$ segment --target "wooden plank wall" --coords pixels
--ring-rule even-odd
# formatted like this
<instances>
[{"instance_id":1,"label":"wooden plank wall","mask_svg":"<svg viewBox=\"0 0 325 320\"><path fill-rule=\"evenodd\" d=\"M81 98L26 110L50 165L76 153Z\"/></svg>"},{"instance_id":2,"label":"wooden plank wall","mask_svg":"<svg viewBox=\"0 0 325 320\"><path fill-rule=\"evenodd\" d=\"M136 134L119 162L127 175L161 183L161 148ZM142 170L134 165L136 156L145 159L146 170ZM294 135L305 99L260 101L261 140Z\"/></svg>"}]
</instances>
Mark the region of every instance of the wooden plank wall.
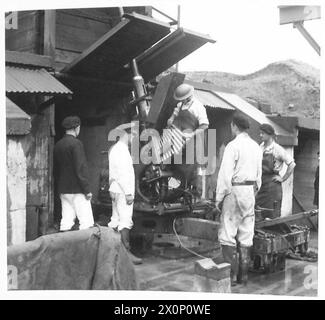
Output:
<instances>
[{"instance_id":1,"label":"wooden plank wall","mask_svg":"<svg viewBox=\"0 0 325 320\"><path fill-rule=\"evenodd\" d=\"M91 45L107 32L120 22L120 14L118 8L103 8L56 10L56 34L56 48L55 52L56 68L58 70L62 69L64 66L74 60L80 53ZM125 8L125 12L130 12L135 11L138 13L147 14L148 10L144 7L131 7Z\"/></svg>"},{"instance_id":2,"label":"wooden plank wall","mask_svg":"<svg viewBox=\"0 0 325 320\"><path fill-rule=\"evenodd\" d=\"M7 135L7 246L20 244L26 241L26 197L27 175L27 166L26 155L24 151L23 146L25 143L28 135L23 135L17 136Z\"/></svg>"},{"instance_id":3,"label":"wooden plank wall","mask_svg":"<svg viewBox=\"0 0 325 320\"><path fill-rule=\"evenodd\" d=\"M26 112L31 116L31 132L22 141L22 146L26 159L27 180L26 191L26 240L33 240L39 236L39 216L38 207L43 206L46 213L52 209L48 207L52 205L50 199L52 196L52 188L49 182L49 177L52 171L50 167L50 160L51 154L49 151L50 142L52 138L50 132L50 108L46 109L42 114L37 114L36 110L43 98L32 95L25 96L25 95L14 94L9 97Z\"/></svg>"},{"instance_id":4,"label":"wooden plank wall","mask_svg":"<svg viewBox=\"0 0 325 320\"><path fill-rule=\"evenodd\" d=\"M118 8L92 8L90 9L80 9L56 10L57 14L56 29L57 35L56 40L57 44L56 53L56 58L59 70L65 64L70 62L81 52L94 42L101 36L108 31L120 21ZM43 54L43 36L44 10L32 10L28 11L18 11L18 30L10 29L5 31L5 42L6 50L29 52L39 54ZM151 15L150 7L129 7L123 9L127 13L135 12L143 14Z\"/></svg>"},{"instance_id":5,"label":"wooden plank wall","mask_svg":"<svg viewBox=\"0 0 325 320\"><path fill-rule=\"evenodd\" d=\"M319 133L304 132L300 131L298 139L299 143L298 147L295 150L295 155L296 167L294 173L294 193L298 200L303 206L305 210L309 210L315 208L313 204L314 194L314 184L315 174L318 163L318 157L317 153L320 147L319 144Z\"/></svg>"},{"instance_id":6,"label":"wooden plank wall","mask_svg":"<svg viewBox=\"0 0 325 320\"><path fill-rule=\"evenodd\" d=\"M37 54L41 53L42 42L41 29L43 18L43 12L35 10L33 11L18 11L18 29L12 29L6 30L5 35L6 38L5 41L6 50L28 52Z\"/></svg>"}]
</instances>

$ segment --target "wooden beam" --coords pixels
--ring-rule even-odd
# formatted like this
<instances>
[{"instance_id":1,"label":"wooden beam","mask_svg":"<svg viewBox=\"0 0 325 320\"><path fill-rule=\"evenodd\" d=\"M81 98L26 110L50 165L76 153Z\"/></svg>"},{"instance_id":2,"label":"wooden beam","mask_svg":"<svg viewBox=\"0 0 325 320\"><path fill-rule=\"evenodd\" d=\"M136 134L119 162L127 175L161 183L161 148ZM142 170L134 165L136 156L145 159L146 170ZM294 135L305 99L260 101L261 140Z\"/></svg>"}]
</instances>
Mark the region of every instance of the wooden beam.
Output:
<instances>
[{"instance_id":1,"label":"wooden beam","mask_svg":"<svg viewBox=\"0 0 325 320\"><path fill-rule=\"evenodd\" d=\"M48 226L53 225L54 217L54 190L53 167L54 163L53 158L54 145L55 127L54 118L55 120L55 107L54 100L48 97L45 97L44 106L49 105L48 109L43 109L45 114L47 118L50 129L50 135L48 138L48 193L49 191L48 200L48 212L43 212L41 222L40 229L42 232L46 232ZM43 54L50 56L52 66L54 69L55 63L56 32L56 10L44 10L44 18L43 35L44 43Z\"/></svg>"},{"instance_id":2,"label":"wooden beam","mask_svg":"<svg viewBox=\"0 0 325 320\"><path fill-rule=\"evenodd\" d=\"M5 56L6 54L5 58L6 64L19 64L28 65L47 68L51 68L52 66L51 61L51 57L46 55L39 55L30 53L14 51L6 51Z\"/></svg>"},{"instance_id":3,"label":"wooden beam","mask_svg":"<svg viewBox=\"0 0 325 320\"><path fill-rule=\"evenodd\" d=\"M38 110L37 112L38 114L42 113L45 109L53 105L54 105L55 98L53 97L46 100L43 102L38 106Z\"/></svg>"},{"instance_id":4,"label":"wooden beam","mask_svg":"<svg viewBox=\"0 0 325 320\"><path fill-rule=\"evenodd\" d=\"M303 219L309 219L314 216L318 215L318 210L310 210L312 211L303 212L295 214L290 215L285 217L281 217L269 220L264 220L256 223L255 225L255 229L256 229L273 226L282 224L283 223L294 223L298 220Z\"/></svg>"},{"instance_id":5,"label":"wooden beam","mask_svg":"<svg viewBox=\"0 0 325 320\"><path fill-rule=\"evenodd\" d=\"M133 84L130 82L122 82L105 80L89 77L77 76L66 73L58 72L56 72L54 76L60 79L64 79L68 81L75 81L87 84L87 85L92 84L110 86L118 86L127 87L131 89L133 88Z\"/></svg>"},{"instance_id":6,"label":"wooden beam","mask_svg":"<svg viewBox=\"0 0 325 320\"><path fill-rule=\"evenodd\" d=\"M52 62L52 66L54 66L55 52L56 22L56 11L54 10L45 10L44 15L44 49L43 53L46 55L50 56Z\"/></svg>"}]
</instances>

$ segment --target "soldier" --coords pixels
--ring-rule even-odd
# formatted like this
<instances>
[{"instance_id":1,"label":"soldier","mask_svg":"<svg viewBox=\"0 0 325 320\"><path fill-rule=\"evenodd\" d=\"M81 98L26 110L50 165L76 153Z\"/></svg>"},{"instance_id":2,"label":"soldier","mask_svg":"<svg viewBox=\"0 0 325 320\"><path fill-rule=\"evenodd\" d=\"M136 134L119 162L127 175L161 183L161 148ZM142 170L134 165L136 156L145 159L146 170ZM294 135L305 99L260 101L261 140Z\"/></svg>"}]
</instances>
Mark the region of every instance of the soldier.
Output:
<instances>
[{"instance_id":1,"label":"soldier","mask_svg":"<svg viewBox=\"0 0 325 320\"><path fill-rule=\"evenodd\" d=\"M196 130L203 129L201 130L207 129L209 125L209 121L207 117L206 110L202 103L194 97L194 87L190 85L186 84L182 84L177 87L174 93L174 98L178 103L171 117L168 119L167 124L169 126L173 124L183 131L192 132L193 135Z\"/></svg>"},{"instance_id":2,"label":"soldier","mask_svg":"<svg viewBox=\"0 0 325 320\"><path fill-rule=\"evenodd\" d=\"M187 140L191 139L195 135L200 132L202 144L204 141L203 130L207 129L209 125L209 121L207 115L204 105L194 97L194 87L188 84L182 84L177 87L174 93L174 98L178 103L172 115L167 122L167 126L169 127L173 124L183 132L183 134ZM197 163L197 159L194 155L194 163L187 162L183 166L184 171L189 174L189 182L196 188L198 188L198 174L201 172ZM197 194L199 199L201 195ZM197 151L193 148L194 153Z\"/></svg>"},{"instance_id":3,"label":"soldier","mask_svg":"<svg viewBox=\"0 0 325 320\"><path fill-rule=\"evenodd\" d=\"M257 143L251 139L246 131L249 127L249 123L246 117L235 113L231 125L231 129L232 133L235 137L225 148L217 180L216 199L216 205L221 211L221 223L218 236L222 247L223 256L225 261L231 264L231 283L235 286L235 277L238 272L237 282L246 284L249 263L250 249L253 244L255 217L254 207L255 203L255 192L261 187L261 177L262 153ZM239 252L239 272L237 270L237 244Z\"/></svg>"}]
</instances>

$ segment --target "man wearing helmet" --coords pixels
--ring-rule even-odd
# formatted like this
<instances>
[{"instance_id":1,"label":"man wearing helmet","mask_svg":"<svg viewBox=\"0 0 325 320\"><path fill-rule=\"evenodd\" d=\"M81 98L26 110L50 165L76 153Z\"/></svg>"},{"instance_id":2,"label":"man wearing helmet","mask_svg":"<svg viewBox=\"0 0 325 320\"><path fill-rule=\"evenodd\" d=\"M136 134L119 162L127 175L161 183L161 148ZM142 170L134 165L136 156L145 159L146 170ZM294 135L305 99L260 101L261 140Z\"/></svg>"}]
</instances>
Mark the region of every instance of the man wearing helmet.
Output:
<instances>
[{"instance_id":1,"label":"man wearing helmet","mask_svg":"<svg viewBox=\"0 0 325 320\"><path fill-rule=\"evenodd\" d=\"M168 119L167 124L168 128L169 126L174 125L182 131L184 136L187 140L200 133L203 133L203 130L207 129L209 125L209 121L207 115L206 110L203 104L198 100L194 96L194 87L188 84L182 84L177 87L174 93L174 99L178 102L176 107L171 117ZM184 170L189 173L190 177L189 179L191 184L196 188L198 187L197 174L198 167L197 164L190 164L186 163ZM205 136L201 136L202 139ZM199 193L197 196L200 197Z\"/></svg>"},{"instance_id":2,"label":"man wearing helmet","mask_svg":"<svg viewBox=\"0 0 325 320\"><path fill-rule=\"evenodd\" d=\"M205 108L201 102L197 100L194 96L194 87L188 84L182 84L177 87L174 93L174 99L178 102L176 107L171 117L167 120L167 125L170 126L173 124L183 131L187 130L186 131L189 138L190 137L195 134L195 131L201 129L208 129L209 123Z\"/></svg>"}]
</instances>

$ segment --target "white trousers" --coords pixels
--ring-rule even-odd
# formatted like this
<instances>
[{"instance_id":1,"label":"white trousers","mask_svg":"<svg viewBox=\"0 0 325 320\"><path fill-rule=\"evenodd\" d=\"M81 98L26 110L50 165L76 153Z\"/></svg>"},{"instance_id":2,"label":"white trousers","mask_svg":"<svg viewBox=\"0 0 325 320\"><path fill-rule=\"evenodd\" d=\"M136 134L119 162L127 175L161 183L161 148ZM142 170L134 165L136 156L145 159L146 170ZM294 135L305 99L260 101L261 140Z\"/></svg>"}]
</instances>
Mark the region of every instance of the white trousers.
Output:
<instances>
[{"instance_id":1,"label":"white trousers","mask_svg":"<svg viewBox=\"0 0 325 320\"><path fill-rule=\"evenodd\" d=\"M66 231L71 229L75 223L76 216L79 221L79 230L86 229L94 225L94 220L90 200L86 199L84 194L60 194L61 203L62 207L62 217L60 225L60 231Z\"/></svg>"},{"instance_id":2,"label":"white trousers","mask_svg":"<svg viewBox=\"0 0 325 320\"><path fill-rule=\"evenodd\" d=\"M220 221L221 223L218 236L221 245L236 246L237 242L244 247L249 247L253 245L255 218L255 213L254 209L255 203L255 199L253 186L233 186L230 194L225 197L222 207L222 212Z\"/></svg>"},{"instance_id":3,"label":"white trousers","mask_svg":"<svg viewBox=\"0 0 325 320\"><path fill-rule=\"evenodd\" d=\"M113 194L114 199L112 202L112 214L110 222L109 221L108 226L112 228L117 228L119 232L120 231L125 228L130 229L132 228L133 224L132 218L133 212L133 204L129 205L127 205L124 193L114 193L110 192Z\"/></svg>"}]
</instances>

